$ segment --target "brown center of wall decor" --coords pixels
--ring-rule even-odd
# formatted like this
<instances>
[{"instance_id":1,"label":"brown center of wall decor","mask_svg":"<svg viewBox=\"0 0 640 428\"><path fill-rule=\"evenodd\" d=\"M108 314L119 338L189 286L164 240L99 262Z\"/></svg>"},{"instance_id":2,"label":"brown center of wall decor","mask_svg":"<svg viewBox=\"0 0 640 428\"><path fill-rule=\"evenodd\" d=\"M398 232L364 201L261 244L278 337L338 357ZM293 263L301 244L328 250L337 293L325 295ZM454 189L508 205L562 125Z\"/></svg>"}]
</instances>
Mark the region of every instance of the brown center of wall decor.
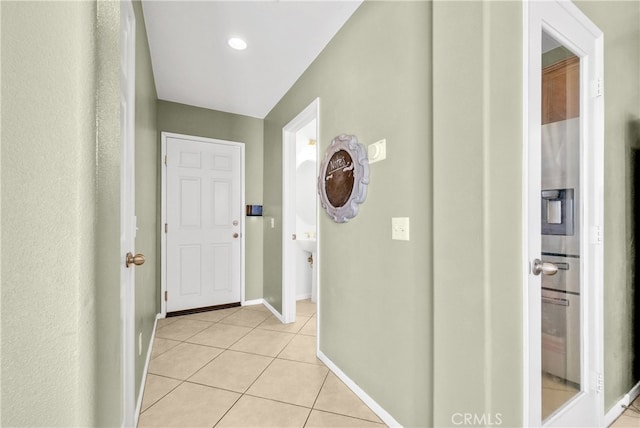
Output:
<instances>
[{"instance_id":1,"label":"brown center of wall decor","mask_svg":"<svg viewBox=\"0 0 640 428\"><path fill-rule=\"evenodd\" d=\"M369 182L369 165L365 147L358 143L356 136L343 134L334 138L325 154L318 179L318 190L323 208L335 222L343 223L356 216L358 212L358 205L363 203L366 198L367 186Z\"/></svg>"}]
</instances>

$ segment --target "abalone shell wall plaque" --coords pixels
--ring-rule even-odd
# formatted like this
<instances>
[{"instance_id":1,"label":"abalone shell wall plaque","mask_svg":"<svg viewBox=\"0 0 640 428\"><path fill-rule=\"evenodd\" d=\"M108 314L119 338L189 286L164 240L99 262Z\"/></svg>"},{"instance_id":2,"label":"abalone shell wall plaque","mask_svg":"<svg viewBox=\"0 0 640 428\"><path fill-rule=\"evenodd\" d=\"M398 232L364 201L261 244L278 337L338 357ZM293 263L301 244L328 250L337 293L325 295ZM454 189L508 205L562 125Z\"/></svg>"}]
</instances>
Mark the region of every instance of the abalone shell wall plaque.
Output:
<instances>
[{"instance_id":1,"label":"abalone shell wall plaque","mask_svg":"<svg viewBox=\"0 0 640 428\"><path fill-rule=\"evenodd\" d=\"M336 222L343 223L356 216L358 212L358 205L363 203L366 198L367 188L369 181L369 167L366 148L356 140L355 136L342 134L333 139L325 154L320 170L320 174L318 178L318 190L322 206L330 217Z\"/></svg>"}]
</instances>

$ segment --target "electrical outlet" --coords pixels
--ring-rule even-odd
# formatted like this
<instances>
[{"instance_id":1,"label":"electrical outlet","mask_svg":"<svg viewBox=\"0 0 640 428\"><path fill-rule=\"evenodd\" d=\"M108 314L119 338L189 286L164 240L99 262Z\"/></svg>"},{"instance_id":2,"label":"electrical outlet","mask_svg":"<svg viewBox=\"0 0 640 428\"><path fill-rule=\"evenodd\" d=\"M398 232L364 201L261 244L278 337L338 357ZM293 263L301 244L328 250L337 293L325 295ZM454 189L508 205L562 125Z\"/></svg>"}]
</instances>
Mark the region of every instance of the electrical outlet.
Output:
<instances>
[{"instance_id":1,"label":"electrical outlet","mask_svg":"<svg viewBox=\"0 0 640 428\"><path fill-rule=\"evenodd\" d=\"M392 240L401 240L410 241L410 221L409 217L403 217L399 218L392 218Z\"/></svg>"}]
</instances>

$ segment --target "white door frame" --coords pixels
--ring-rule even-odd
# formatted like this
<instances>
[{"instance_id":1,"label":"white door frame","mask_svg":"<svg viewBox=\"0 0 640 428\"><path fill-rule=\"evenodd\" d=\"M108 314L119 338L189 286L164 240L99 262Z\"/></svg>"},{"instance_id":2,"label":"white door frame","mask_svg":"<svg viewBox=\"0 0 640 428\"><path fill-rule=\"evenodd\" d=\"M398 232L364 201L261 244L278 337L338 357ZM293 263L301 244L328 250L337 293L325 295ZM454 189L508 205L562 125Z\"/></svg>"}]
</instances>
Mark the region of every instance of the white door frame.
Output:
<instances>
[{"instance_id":1,"label":"white door frame","mask_svg":"<svg viewBox=\"0 0 640 428\"><path fill-rule=\"evenodd\" d=\"M135 213L135 37L136 23L132 2L129 0L120 2L120 23L121 65L120 70L121 82L121 116L120 121L121 131L121 164L120 197L121 245L120 249L121 271L120 291L122 352L122 383L123 413L122 426L133 426L137 423L135 413L137 400L135 396L135 268L126 266L126 252L135 253L136 220Z\"/></svg>"},{"instance_id":2,"label":"white door frame","mask_svg":"<svg viewBox=\"0 0 640 428\"><path fill-rule=\"evenodd\" d=\"M529 182L540 181L540 171L533 171L528 165L535 163L540 164L541 156L539 143L541 136L541 66L540 62L541 54L540 38L542 29L563 42L575 52L582 52L570 40L566 40L546 19L559 11L569 13L575 19L569 23L587 31L595 41L591 61L584 61L588 54L581 55L580 107L581 111L581 185L584 209L581 214L581 256L584 260L581 275L583 281L588 281L581 314L581 325L587 326L588 335L581 334L584 348L594 350L588 355L582 355L581 366L581 388L596 392L596 422L599 427L604 421L604 394L602 389L603 357L603 243L604 133L603 95L601 85L603 74L603 33L570 1L532 2L523 3L523 133L523 211L524 215L523 230L523 308L523 426L541 426L541 356L539 351L541 345L540 304L531 305L532 302L541 302L540 287L531 286L530 261L540 257L540 237L530 237L530 230L540 229L540 217L529 216L529 208L540 205L540 196L529 190ZM563 422L563 411L546 421L545 426ZM564 409L570 411L580 401L574 399Z\"/></svg>"},{"instance_id":3,"label":"white door frame","mask_svg":"<svg viewBox=\"0 0 640 428\"><path fill-rule=\"evenodd\" d=\"M286 323L296 322L296 283L295 270L288 267L295 259L295 243L292 239L296 227L295 204L295 189L296 133L314 119L316 119L316 133L317 141L320 142L319 98L316 98L301 112L291 121L283 127L282 147L283 157L283 181L282 232L282 315L281 322ZM320 259L319 204L316 204L316 260L313 261L316 263L317 309L320 305L320 288L319 273ZM316 160L318 157L319 144L316 144Z\"/></svg>"},{"instance_id":4,"label":"white door frame","mask_svg":"<svg viewBox=\"0 0 640 428\"><path fill-rule=\"evenodd\" d=\"M204 143L211 143L227 145L239 147L241 152L241 207L245 206L245 143L181 134L162 131L161 134L161 153L160 164L162 172L161 183L161 221L160 225L161 243L161 316L165 318L167 311L166 301L164 297L167 290L167 246L165 228L167 221L167 167L166 163L167 149L167 138L179 138ZM241 304L244 305L245 301L245 226L244 212L242 210L240 220L240 243L241 251L240 274Z\"/></svg>"}]
</instances>

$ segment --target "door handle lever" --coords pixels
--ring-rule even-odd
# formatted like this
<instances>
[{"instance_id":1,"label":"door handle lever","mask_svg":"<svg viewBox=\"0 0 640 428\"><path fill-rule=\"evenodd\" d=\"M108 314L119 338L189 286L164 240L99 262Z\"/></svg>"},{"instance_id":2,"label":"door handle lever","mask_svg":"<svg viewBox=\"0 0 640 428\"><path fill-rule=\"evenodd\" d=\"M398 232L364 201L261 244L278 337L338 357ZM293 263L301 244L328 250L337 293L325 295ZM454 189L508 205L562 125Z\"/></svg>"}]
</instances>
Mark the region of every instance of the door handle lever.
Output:
<instances>
[{"instance_id":1,"label":"door handle lever","mask_svg":"<svg viewBox=\"0 0 640 428\"><path fill-rule=\"evenodd\" d=\"M535 259L533 262L531 271L536 276L541 274L548 275L555 275L558 271L558 267L554 263L548 262L543 262L539 259Z\"/></svg>"}]
</instances>

